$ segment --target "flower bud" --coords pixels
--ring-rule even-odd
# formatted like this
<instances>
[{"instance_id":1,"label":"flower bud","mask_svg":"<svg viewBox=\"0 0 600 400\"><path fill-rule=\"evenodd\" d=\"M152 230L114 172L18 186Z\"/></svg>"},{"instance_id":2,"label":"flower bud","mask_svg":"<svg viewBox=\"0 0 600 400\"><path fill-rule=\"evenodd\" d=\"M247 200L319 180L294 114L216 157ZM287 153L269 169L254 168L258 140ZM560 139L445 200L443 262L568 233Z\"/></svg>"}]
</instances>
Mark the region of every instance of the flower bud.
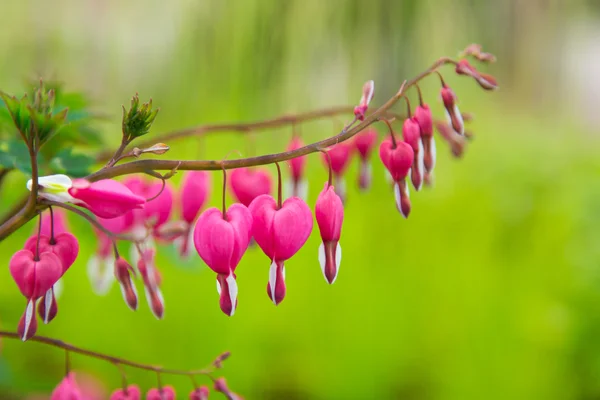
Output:
<instances>
[{"instance_id":1,"label":"flower bud","mask_svg":"<svg viewBox=\"0 0 600 400\"><path fill-rule=\"evenodd\" d=\"M209 396L209 390L207 386L202 386L195 389L190 393L189 398L191 400L208 400Z\"/></svg>"},{"instance_id":2,"label":"flower bud","mask_svg":"<svg viewBox=\"0 0 600 400\"><path fill-rule=\"evenodd\" d=\"M83 179L75 179L68 193L74 198L73 203L86 208L99 217L108 219L118 217L133 209L143 209L146 202L143 197L136 195L123 184L114 180L108 179L102 180L95 182L89 182Z\"/></svg>"},{"instance_id":3,"label":"flower bud","mask_svg":"<svg viewBox=\"0 0 600 400\"><path fill-rule=\"evenodd\" d=\"M363 121L370 102L374 94L374 82L375 81L371 80L366 82L363 86L361 100L360 98L359 105L354 108L354 112L355 116L358 120Z\"/></svg>"},{"instance_id":4,"label":"flower bud","mask_svg":"<svg viewBox=\"0 0 600 400\"><path fill-rule=\"evenodd\" d=\"M141 398L140 388L136 385L130 385L124 389L118 389L114 391L111 395L109 400L140 400Z\"/></svg>"},{"instance_id":5,"label":"flower bud","mask_svg":"<svg viewBox=\"0 0 600 400\"><path fill-rule=\"evenodd\" d=\"M126 260L121 257L118 257L115 262L114 267L114 275L120 285L122 295L126 303L131 309L135 311L138 305L138 300L136 288L131 278L132 272L135 276L135 273L131 265Z\"/></svg>"},{"instance_id":6,"label":"flower bud","mask_svg":"<svg viewBox=\"0 0 600 400\"><path fill-rule=\"evenodd\" d=\"M451 125L455 132L461 135L464 135L464 123L459 109L456 103L456 97L453 91L447 86L443 86L441 90L441 96L445 109L446 116L448 121L448 124Z\"/></svg>"},{"instance_id":7,"label":"flower bud","mask_svg":"<svg viewBox=\"0 0 600 400\"><path fill-rule=\"evenodd\" d=\"M319 248L319 260L324 277L329 284L333 284L337 277L341 260L341 247L339 243L344 215L344 211L343 204L340 197L336 194L333 186L329 186L327 182L323 190L319 195L315 207L315 216L319 227L322 243Z\"/></svg>"}]
</instances>

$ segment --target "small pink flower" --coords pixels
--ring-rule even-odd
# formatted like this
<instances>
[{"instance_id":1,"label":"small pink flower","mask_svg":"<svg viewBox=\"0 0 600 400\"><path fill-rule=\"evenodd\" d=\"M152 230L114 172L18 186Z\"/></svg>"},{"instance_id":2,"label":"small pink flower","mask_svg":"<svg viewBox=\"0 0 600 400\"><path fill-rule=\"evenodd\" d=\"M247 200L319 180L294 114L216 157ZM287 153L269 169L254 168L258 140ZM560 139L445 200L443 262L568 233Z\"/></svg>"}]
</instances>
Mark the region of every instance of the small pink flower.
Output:
<instances>
[{"instance_id":1,"label":"small pink flower","mask_svg":"<svg viewBox=\"0 0 600 400\"><path fill-rule=\"evenodd\" d=\"M354 112L355 116L358 120L363 121L370 102L374 94L374 82L375 81L371 80L366 82L363 86L363 91L362 96L359 102L359 105L354 108Z\"/></svg>"},{"instance_id":2,"label":"small pink flower","mask_svg":"<svg viewBox=\"0 0 600 400\"><path fill-rule=\"evenodd\" d=\"M132 384L125 389L118 389L113 392L109 400L140 400L141 396L140 390L137 385Z\"/></svg>"},{"instance_id":3,"label":"small pink flower","mask_svg":"<svg viewBox=\"0 0 600 400\"><path fill-rule=\"evenodd\" d=\"M146 400L175 400L175 390L170 386L165 386L160 389L153 388L148 391L146 395Z\"/></svg>"},{"instance_id":4,"label":"small pink flower","mask_svg":"<svg viewBox=\"0 0 600 400\"><path fill-rule=\"evenodd\" d=\"M235 393L230 390L224 377L220 377L214 381L214 390L225 395L225 397L229 400L243 400L242 397Z\"/></svg>"},{"instance_id":5,"label":"small pink flower","mask_svg":"<svg viewBox=\"0 0 600 400\"><path fill-rule=\"evenodd\" d=\"M51 395L50 400L85 400L77 383L75 379L75 374L71 371L59 384L54 390Z\"/></svg>"},{"instance_id":6,"label":"small pink flower","mask_svg":"<svg viewBox=\"0 0 600 400\"><path fill-rule=\"evenodd\" d=\"M114 180L108 179L90 183L84 179L74 179L71 188L67 191L74 199L74 203L86 208L99 217L104 218L113 218L121 216L133 209L142 209L145 203L145 199L132 193L126 186L119 182Z\"/></svg>"},{"instance_id":7,"label":"small pink flower","mask_svg":"<svg viewBox=\"0 0 600 400\"><path fill-rule=\"evenodd\" d=\"M236 168L229 175L231 189L235 198L246 207L258 196L264 194L270 194L272 185L271 179L266 169L262 168Z\"/></svg>"},{"instance_id":8,"label":"small pink flower","mask_svg":"<svg viewBox=\"0 0 600 400\"><path fill-rule=\"evenodd\" d=\"M398 140L395 147L390 138L386 138L380 145L380 157L383 163L389 172L394 182L394 189L396 201L396 205L401 214L407 219L411 207L408 187L405 180L412 165L414 160L414 153L413 149L408 143Z\"/></svg>"},{"instance_id":9,"label":"small pink flower","mask_svg":"<svg viewBox=\"0 0 600 400\"><path fill-rule=\"evenodd\" d=\"M329 154L321 153L326 166L329 165L331 159L331 168L335 179L335 183L339 194L344 201L346 197L346 185L343 176L350 162L353 148L352 144L346 141L337 144L329 148L327 152Z\"/></svg>"},{"instance_id":10,"label":"small pink flower","mask_svg":"<svg viewBox=\"0 0 600 400\"><path fill-rule=\"evenodd\" d=\"M308 183L305 177L306 156L299 156L288 161L291 173L291 182L287 181L285 183L286 191L290 196L299 197L305 200L308 194ZM292 151L304 147L304 144L299 137L293 137L287 148L287 151Z\"/></svg>"},{"instance_id":11,"label":"small pink flower","mask_svg":"<svg viewBox=\"0 0 600 400\"><path fill-rule=\"evenodd\" d=\"M173 206L173 190L170 183L165 183L164 190L161 191L163 183L159 181L155 181L147 184L145 190L145 195L139 195L145 198L152 200L147 201L143 211L145 220L150 221L150 224L155 230L169 220Z\"/></svg>"},{"instance_id":12,"label":"small pink flower","mask_svg":"<svg viewBox=\"0 0 600 400\"><path fill-rule=\"evenodd\" d=\"M369 159L373 149L377 142L378 135L376 129L369 128L355 136L354 145L360 157L359 188L365 190L370 187L372 178L372 170Z\"/></svg>"},{"instance_id":13,"label":"small pink flower","mask_svg":"<svg viewBox=\"0 0 600 400\"><path fill-rule=\"evenodd\" d=\"M271 195L260 195L248 206L253 218L252 234L256 242L271 261L269 276L269 282L267 286L267 293L275 305L279 304L286 295L284 262L293 256L304 244L312 232L313 223L311 211L304 201L296 197L289 198L279 207Z\"/></svg>"},{"instance_id":14,"label":"small pink flower","mask_svg":"<svg viewBox=\"0 0 600 400\"><path fill-rule=\"evenodd\" d=\"M200 257L217 275L217 287L220 297L220 308L228 317L233 315L237 306L237 299L238 289L234 272L250 242L252 225L252 217L248 208L240 204L233 204L226 212L225 217L220 209L210 208L203 212L196 223L194 230L194 245Z\"/></svg>"},{"instance_id":15,"label":"small pink flower","mask_svg":"<svg viewBox=\"0 0 600 400\"><path fill-rule=\"evenodd\" d=\"M181 256L187 258L193 245L193 224L200 211L207 202L210 191L210 175L205 171L187 171L184 176L180 193L181 215L187 226L186 232L174 241L179 250Z\"/></svg>"},{"instance_id":16,"label":"small pink flower","mask_svg":"<svg viewBox=\"0 0 600 400\"><path fill-rule=\"evenodd\" d=\"M190 393L189 398L191 400L208 400L209 396L209 388L206 386L202 386L195 389Z\"/></svg>"},{"instance_id":17,"label":"small pink flower","mask_svg":"<svg viewBox=\"0 0 600 400\"><path fill-rule=\"evenodd\" d=\"M404 121L402 133L405 142L409 144L412 148L414 153L413 164L411 170L411 178L413 185L418 192L423 184L424 166L424 152L420 134L420 127L418 122L415 117L410 117Z\"/></svg>"},{"instance_id":18,"label":"small pink flower","mask_svg":"<svg viewBox=\"0 0 600 400\"><path fill-rule=\"evenodd\" d=\"M436 157L436 148L433 133L433 121L431 109L427 104L423 104L416 107L415 114L414 116L418 123L420 128L420 135L423 148L423 162L426 173L431 173L435 165Z\"/></svg>"},{"instance_id":19,"label":"small pink flower","mask_svg":"<svg viewBox=\"0 0 600 400\"><path fill-rule=\"evenodd\" d=\"M142 256L138 261L137 267L143 280L147 302L152 312L157 319L162 319L164 315L164 298L160 286L162 279L160 274L154 263L155 255L155 249L149 249L143 252Z\"/></svg>"},{"instance_id":20,"label":"small pink flower","mask_svg":"<svg viewBox=\"0 0 600 400\"><path fill-rule=\"evenodd\" d=\"M58 280L62 273L62 264L57 255L51 252L44 252L39 255L39 258L32 252L28 250L20 250L13 255L9 263L9 267L11 274L23 296L28 299L26 309L19 323L18 332L23 342L34 335L37 328L37 321L35 317L35 304L38 299L46 294Z\"/></svg>"},{"instance_id":21,"label":"small pink flower","mask_svg":"<svg viewBox=\"0 0 600 400\"><path fill-rule=\"evenodd\" d=\"M136 288L132 280L131 275L135 275L133 268L125 259L119 257L115 262L114 273L116 278L120 285L123 297L127 305L134 311L137 309L138 301Z\"/></svg>"},{"instance_id":22,"label":"small pink flower","mask_svg":"<svg viewBox=\"0 0 600 400\"><path fill-rule=\"evenodd\" d=\"M342 255L339 243L344 215L344 210L342 200L335 192L334 187L325 182L325 187L316 200L315 215L319 228L322 240L322 243L319 248L319 261L325 278L329 284L333 284L337 277Z\"/></svg>"},{"instance_id":23,"label":"small pink flower","mask_svg":"<svg viewBox=\"0 0 600 400\"><path fill-rule=\"evenodd\" d=\"M453 128L455 132L461 135L464 135L464 124L463 120L462 115L457 105L456 100L456 96L450 87L443 85L440 93L445 109L446 117L449 125Z\"/></svg>"},{"instance_id":24,"label":"small pink flower","mask_svg":"<svg viewBox=\"0 0 600 400\"><path fill-rule=\"evenodd\" d=\"M456 66L455 70L457 74L462 75L466 75L471 77L475 79L478 84L485 90L496 90L498 86L496 79L491 75L479 72L476 68L471 65L466 59L461 59Z\"/></svg>"}]
</instances>

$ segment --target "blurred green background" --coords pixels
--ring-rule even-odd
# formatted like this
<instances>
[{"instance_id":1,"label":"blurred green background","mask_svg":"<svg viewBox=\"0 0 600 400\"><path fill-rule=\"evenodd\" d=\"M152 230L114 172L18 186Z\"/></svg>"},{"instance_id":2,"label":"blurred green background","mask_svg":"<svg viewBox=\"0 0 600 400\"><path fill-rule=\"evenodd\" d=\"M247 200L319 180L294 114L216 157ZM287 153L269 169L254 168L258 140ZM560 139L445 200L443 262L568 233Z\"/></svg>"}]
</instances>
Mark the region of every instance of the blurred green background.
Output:
<instances>
[{"instance_id":1,"label":"blurred green background","mask_svg":"<svg viewBox=\"0 0 600 400\"><path fill-rule=\"evenodd\" d=\"M446 79L458 94L462 110L476 114L471 127L476 136L461 161L451 158L447 147L439 138L435 188L412 194L413 212L407 221L397 212L379 160L374 156L374 188L363 195L355 187L357 160L347 174L350 190L341 244L344 252L340 275L334 286L325 284L317 260L319 237L316 229L304 248L287 264L288 295L280 307L273 307L265 293L269 261L257 248L250 249L238 268L239 309L231 319L220 312L213 274L197 261L182 264L168 248L157 259L164 276L165 320L155 320L144 302L134 314L124 304L117 286L104 298L93 295L84 267L97 245L90 227L75 217L69 221L82 246L79 259L66 276L57 319L37 332L90 349L142 362L183 369L203 367L225 349L233 352L223 371L232 389L251 399L600 399L600 184L598 163L600 115L600 8L595 0L431 0L227 1L5 0L0 15L0 88L11 93L20 93L26 80L41 77L63 80L69 90L83 91L92 97L95 109L110 117L101 127L105 141L115 147L120 139L120 108L136 92L161 107L152 134L208 122L258 120L286 113L357 103L363 81L376 80L376 105L393 95L403 80L417 74L442 55L453 55L473 41L497 55L499 62L485 69L499 78L501 90L492 94L481 91L471 80L446 72ZM64 374L63 352L34 343L2 340L0 355L0 399L49 393ZM234 148L245 155L281 151L289 142L291 128L258 133L253 147L239 134L215 134L208 138L172 142L169 157L221 159ZM6 267L0 271L0 326L14 330L25 305ZM73 355L73 368L98 376L109 390L120 385L119 371L109 364ZM11 173L0 190L2 211L25 192L25 175ZM319 154L309 156L310 207L327 176ZM31 223L0 244L3 265L34 229ZM321 139L333 133L331 120L302 125L304 141ZM436 78L421 85L437 116L442 115ZM153 374L128 369L130 379L146 389L156 384ZM220 203L221 174L214 174L211 206ZM183 398L191 388L186 378L169 378Z\"/></svg>"}]
</instances>

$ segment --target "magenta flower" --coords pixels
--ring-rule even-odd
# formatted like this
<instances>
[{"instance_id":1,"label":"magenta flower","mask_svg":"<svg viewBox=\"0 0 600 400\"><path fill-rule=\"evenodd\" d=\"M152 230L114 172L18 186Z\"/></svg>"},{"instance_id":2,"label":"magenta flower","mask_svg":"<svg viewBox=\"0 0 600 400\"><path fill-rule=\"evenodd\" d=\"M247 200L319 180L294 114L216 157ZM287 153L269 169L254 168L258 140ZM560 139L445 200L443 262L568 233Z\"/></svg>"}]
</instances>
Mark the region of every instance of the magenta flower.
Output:
<instances>
[{"instance_id":1,"label":"magenta flower","mask_svg":"<svg viewBox=\"0 0 600 400\"><path fill-rule=\"evenodd\" d=\"M194 245L200 257L217 275L217 287L220 297L220 308L227 316L232 316L237 306L237 299L238 289L234 272L250 242L252 225L252 217L249 209L241 204L234 204L226 211L225 217L220 209L210 208L203 212L196 223L194 230Z\"/></svg>"},{"instance_id":2,"label":"magenta flower","mask_svg":"<svg viewBox=\"0 0 600 400\"><path fill-rule=\"evenodd\" d=\"M405 142L411 146L414 152L413 163L411 170L411 179L415 190L419 191L422 187L424 172L424 165L423 158L424 152L420 134L420 127L418 122L415 117L410 117L405 120L403 124L402 134Z\"/></svg>"},{"instance_id":3,"label":"magenta flower","mask_svg":"<svg viewBox=\"0 0 600 400\"><path fill-rule=\"evenodd\" d=\"M159 389L153 388L148 391L146 395L146 400L175 400L175 390L170 386L165 386Z\"/></svg>"},{"instance_id":4,"label":"magenta flower","mask_svg":"<svg viewBox=\"0 0 600 400\"><path fill-rule=\"evenodd\" d=\"M77 383L75 379L75 374L71 371L59 384L54 390L51 395L50 400L85 400Z\"/></svg>"},{"instance_id":5,"label":"magenta flower","mask_svg":"<svg viewBox=\"0 0 600 400\"><path fill-rule=\"evenodd\" d=\"M284 262L293 256L304 244L312 232L313 223L311 211L304 201L296 197L289 198L279 207L271 195L260 195L248 206L253 218L252 234L256 242L271 261L267 293L276 306L284 299L286 292Z\"/></svg>"},{"instance_id":6,"label":"magenta flower","mask_svg":"<svg viewBox=\"0 0 600 400\"><path fill-rule=\"evenodd\" d=\"M441 89L440 93L443 102L448 123L454 130L457 134L464 135L464 124L463 120L462 115L457 105L456 100L456 96L452 89L444 84Z\"/></svg>"},{"instance_id":7,"label":"magenta flower","mask_svg":"<svg viewBox=\"0 0 600 400\"><path fill-rule=\"evenodd\" d=\"M214 380L214 387L215 391L216 391L223 394L229 400L242 400L242 397L235 393L230 390L224 377L221 377Z\"/></svg>"},{"instance_id":8,"label":"magenta flower","mask_svg":"<svg viewBox=\"0 0 600 400\"><path fill-rule=\"evenodd\" d=\"M155 255L156 251L153 249L148 249L143 252L142 256L138 261L137 266L144 284L146 299L152 312L157 319L162 319L164 315L164 298L160 286L162 279L160 274L154 263ZM127 299L126 300L130 306L131 306Z\"/></svg>"},{"instance_id":9,"label":"magenta flower","mask_svg":"<svg viewBox=\"0 0 600 400\"><path fill-rule=\"evenodd\" d=\"M315 211L315 215L322 239L322 243L319 248L319 261L325 278L329 284L333 284L337 277L342 255L339 243L344 215L344 210L341 198L336 194L333 186L326 182L324 188L319 195L316 202Z\"/></svg>"},{"instance_id":10,"label":"magenta flower","mask_svg":"<svg viewBox=\"0 0 600 400\"><path fill-rule=\"evenodd\" d=\"M358 183L360 189L365 190L370 187L372 178L372 169L369 160L369 158L376 143L378 135L376 129L367 129L355 136L354 145L359 155L360 161L360 167Z\"/></svg>"},{"instance_id":11,"label":"magenta flower","mask_svg":"<svg viewBox=\"0 0 600 400\"><path fill-rule=\"evenodd\" d=\"M456 66L455 72L460 75L466 75L471 77L475 79L478 84L485 90L496 90L498 86L496 79L491 75L479 72L476 68L471 65L466 59L461 59Z\"/></svg>"},{"instance_id":12,"label":"magenta flower","mask_svg":"<svg viewBox=\"0 0 600 400\"><path fill-rule=\"evenodd\" d=\"M147 201L143 211L144 217L155 230L169 220L173 206L173 190L169 182L165 183L164 191L163 189L161 193L162 185L161 180L146 184L145 195L139 194L140 196L152 200Z\"/></svg>"},{"instance_id":13,"label":"magenta flower","mask_svg":"<svg viewBox=\"0 0 600 400\"><path fill-rule=\"evenodd\" d=\"M177 246L182 257L188 257L193 244L193 224L201 210L207 202L210 191L210 176L208 172L204 171L187 171L184 176L180 194L181 216L187 225L187 230L183 235L175 240Z\"/></svg>"},{"instance_id":14,"label":"magenta flower","mask_svg":"<svg viewBox=\"0 0 600 400\"><path fill-rule=\"evenodd\" d=\"M140 209L144 208L145 198L136 195L124 185L117 181L109 179L97 181L91 183L83 179L74 179L71 187L68 192L74 199L73 203L86 208L99 217L104 218L113 218L121 216L133 209Z\"/></svg>"},{"instance_id":15,"label":"magenta flower","mask_svg":"<svg viewBox=\"0 0 600 400\"><path fill-rule=\"evenodd\" d=\"M420 128L420 135L423 148L423 163L426 174L432 172L435 165L436 157L436 148L433 133L433 121L431 109L427 104L423 104L416 107L414 116L418 123Z\"/></svg>"},{"instance_id":16,"label":"magenta flower","mask_svg":"<svg viewBox=\"0 0 600 400\"><path fill-rule=\"evenodd\" d=\"M329 165L331 159L330 169L331 168L335 179L334 181L340 196L345 202L346 194L346 185L343 176L350 162L353 148L352 144L345 142L341 142L329 148L327 152L329 154L321 153L326 166Z\"/></svg>"},{"instance_id":17,"label":"magenta flower","mask_svg":"<svg viewBox=\"0 0 600 400\"><path fill-rule=\"evenodd\" d=\"M12 257L9 263L10 272L18 287L23 296L28 299L26 309L19 323L18 332L23 342L34 335L37 328L37 321L35 317L35 304L38 299L46 294L58 280L61 276L62 272L62 265L61 261L57 255L51 252L46 252L40 253L38 258L33 252L24 249L16 252Z\"/></svg>"},{"instance_id":18,"label":"magenta flower","mask_svg":"<svg viewBox=\"0 0 600 400\"><path fill-rule=\"evenodd\" d=\"M190 393L189 398L191 400L208 400L209 396L209 390L207 386L202 386L195 389Z\"/></svg>"},{"instance_id":19,"label":"magenta flower","mask_svg":"<svg viewBox=\"0 0 600 400\"><path fill-rule=\"evenodd\" d=\"M285 192L289 194L289 197L299 197L306 200L308 193L308 183L304 175L306 163L306 156L299 156L288 161L290 168L291 176L291 180L285 182ZM287 151L292 151L305 146L300 137L293 137L287 148Z\"/></svg>"},{"instance_id":20,"label":"magenta flower","mask_svg":"<svg viewBox=\"0 0 600 400\"><path fill-rule=\"evenodd\" d=\"M363 92L360 100L359 105L354 108L354 113L357 120L363 121L370 102L374 94L374 82L375 81L371 80L366 82L363 86Z\"/></svg>"},{"instance_id":21,"label":"magenta flower","mask_svg":"<svg viewBox=\"0 0 600 400\"><path fill-rule=\"evenodd\" d=\"M140 390L138 386L133 384L128 386L124 389L118 389L114 391L111 395L109 400L140 400L141 396Z\"/></svg>"},{"instance_id":22,"label":"magenta flower","mask_svg":"<svg viewBox=\"0 0 600 400\"><path fill-rule=\"evenodd\" d=\"M258 196L264 194L270 194L272 185L271 180L267 169L261 168L236 168L230 174L230 186L235 198L246 207Z\"/></svg>"},{"instance_id":23,"label":"magenta flower","mask_svg":"<svg viewBox=\"0 0 600 400\"><path fill-rule=\"evenodd\" d=\"M137 310L138 300L136 288L132 280L131 275L135 275L133 268L125 259L120 257L116 259L114 267L114 274L120 285L123 297L127 305L133 310Z\"/></svg>"},{"instance_id":24,"label":"magenta flower","mask_svg":"<svg viewBox=\"0 0 600 400\"><path fill-rule=\"evenodd\" d=\"M390 174L394 183L394 189L397 208L406 219L410 212L411 206L409 196L409 190L405 180L410 170L414 160L414 153L413 149L408 143L401 141L397 141L395 145L389 137L380 144L380 158Z\"/></svg>"}]
</instances>

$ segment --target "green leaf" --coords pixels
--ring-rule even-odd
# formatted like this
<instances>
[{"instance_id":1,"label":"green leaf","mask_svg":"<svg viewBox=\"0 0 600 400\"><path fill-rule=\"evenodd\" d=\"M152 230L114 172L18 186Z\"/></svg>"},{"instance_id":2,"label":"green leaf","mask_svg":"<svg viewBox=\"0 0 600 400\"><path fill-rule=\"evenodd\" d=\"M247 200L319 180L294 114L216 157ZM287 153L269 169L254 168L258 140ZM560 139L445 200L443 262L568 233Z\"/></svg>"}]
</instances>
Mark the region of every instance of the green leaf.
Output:
<instances>
[{"instance_id":1,"label":"green leaf","mask_svg":"<svg viewBox=\"0 0 600 400\"><path fill-rule=\"evenodd\" d=\"M50 166L55 173L62 173L74 177L82 177L86 176L90 173L90 169L95 162L94 158L81 153L73 154L71 147L60 151L56 155L50 162Z\"/></svg>"}]
</instances>

